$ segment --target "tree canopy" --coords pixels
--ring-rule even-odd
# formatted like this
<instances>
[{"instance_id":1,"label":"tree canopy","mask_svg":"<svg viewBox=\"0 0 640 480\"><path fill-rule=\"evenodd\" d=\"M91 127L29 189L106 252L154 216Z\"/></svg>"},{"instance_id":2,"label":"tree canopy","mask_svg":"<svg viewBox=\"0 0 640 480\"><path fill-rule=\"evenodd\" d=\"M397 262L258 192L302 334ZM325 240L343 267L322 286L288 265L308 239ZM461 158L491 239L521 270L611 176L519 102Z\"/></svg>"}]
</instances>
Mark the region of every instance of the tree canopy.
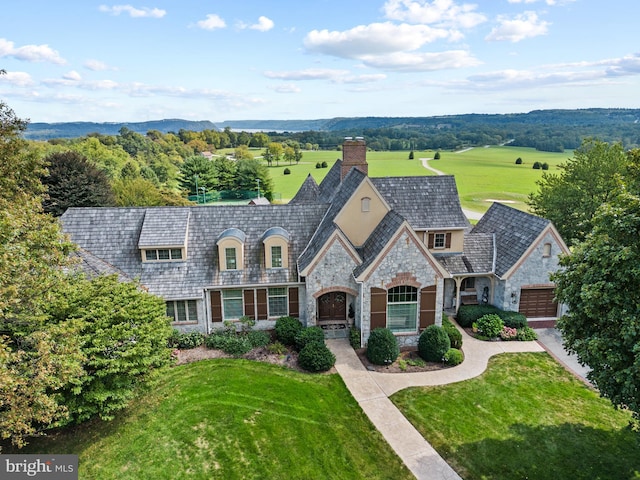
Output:
<instances>
[{"instance_id":1,"label":"tree canopy","mask_svg":"<svg viewBox=\"0 0 640 480\"><path fill-rule=\"evenodd\" d=\"M529 196L528 203L534 213L552 221L567 243L572 245L584 239L586 235L592 228L592 219L598 207L612 198L620 178L626 175L629 158L619 143L612 144L592 139L586 139L580 148L574 151L574 157L559 166L561 174L544 173L538 182L539 190Z\"/></svg>"},{"instance_id":2,"label":"tree canopy","mask_svg":"<svg viewBox=\"0 0 640 480\"><path fill-rule=\"evenodd\" d=\"M571 254L561 259L562 270L551 277L557 284L556 297L568 306L568 312L559 320L558 325L568 350L576 353L580 362L589 366L591 370L588 377L604 397L609 398L615 406L628 408L635 414L636 426L640 426L640 241L640 196L623 191L598 210L592 222L594 227L582 243L575 246Z\"/></svg>"}]
</instances>

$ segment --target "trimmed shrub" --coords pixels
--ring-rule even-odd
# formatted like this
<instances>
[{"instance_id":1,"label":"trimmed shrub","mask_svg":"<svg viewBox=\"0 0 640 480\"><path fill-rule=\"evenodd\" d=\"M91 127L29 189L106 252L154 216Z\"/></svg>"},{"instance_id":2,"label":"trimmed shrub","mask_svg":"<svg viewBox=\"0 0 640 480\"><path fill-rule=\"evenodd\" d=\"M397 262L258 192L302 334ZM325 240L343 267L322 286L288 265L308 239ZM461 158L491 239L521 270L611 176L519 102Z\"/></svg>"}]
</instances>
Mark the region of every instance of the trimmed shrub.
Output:
<instances>
[{"instance_id":1,"label":"trimmed shrub","mask_svg":"<svg viewBox=\"0 0 640 480\"><path fill-rule=\"evenodd\" d=\"M414 152L412 149L409 154L409 159L412 160L414 159Z\"/></svg>"},{"instance_id":2,"label":"trimmed shrub","mask_svg":"<svg viewBox=\"0 0 640 480\"><path fill-rule=\"evenodd\" d=\"M317 326L312 327L304 328L297 333L294 340L297 351L301 351L308 343L315 342L324 343L324 334L323 329Z\"/></svg>"},{"instance_id":3,"label":"trimmed shrub","mask_svg":"<svg viewBox=\"0 0 640 480\"><path fill-rule=\"evenodd\" d=\"M349 341L351 346L355 349L359 349L361 346L361 331L355 327L351 327L350 329L349 336Z\"/></svg>"},{"instance_id":4,"label":"trimmed shrub","mask_svg":"<svg viewBox=\"0 0 640 480\"><path fill-rule=\"evenodd\" d=\"M494 338L498 336L503 329L504 324L501 318L496 314L487 314L482 317L476 321L479 333L486 337L490 338Z\"/></svg>"},{"instance_id":5,"label":"trimmed shrub","mask_svg":"<svg viewBox=\"0 0 640 480\"><path fill-rule=\"evenodd\" d=\"M285 168L284 171L284 175L289 175L291 172L289 168Z\"/></svg>"},{"instance_id":6,"label":"trimmed shrub","mask_svg":"<svg viewBox=\"0 0 640 480\"><path fill-rule=\"evenodd\" d=\"M537 335L535 331L530 327L526 326L522 328L517 330L517 334L516 339L519 341L532 341L537 339Z\"/></svg>"},{"instance_id":7,"label":"trimmed shrub","mask_svg":"<svg viewBox=\"0 0 640 480\"><path fill-rule=\"evenodd\" d=\"M334 365L336 360L335 356L323 342L313 341L303 347L298 356L298 365L305 370L312 372L320 372L328 370Z\"/></svg>"},{"instance_id":8,"label":"trimmed shrub","mask_svg":"<svg viewBox=\"0 0 640 480\"><path fill-rule=\"evenodd\" d=\"M323 168L327 168L328 167L328 163L325 161L324 160L321 164L322 169Z\"/></svg>"},{"instance_id":9,"label":"trimmed shrub","mask_svg":"<svg viewBox=\"0 0 640 480\"><path fill-rule=\"evenodd\" d=\"M538 161L534 162L534 163L532 168L535 169L541 169L542 167L542 166L541 162Z\"/></svg>"},{"instance_id":10,"label":"trimmed shrub","mask_svg":"<svg viewBox=\"0 0 640 480\"><path fill-rule=\"evenodd\" d=\"M547 162L543 162L541 166L542 170L549 170L549 164Z\"/></svg>"},{"instance_id":11,"label":"trimmed shrub","mask_svg":"<svg viewBox=\"0 0 640 480\"><path fill-rule=\"evenodd\" d=\"M301 331L303 327L299 320L296 318L288 316L284 316L277 319L275 325L275 333L277 340L278 340L285 345L294 345L296 335Z\"/></svg>"},{"instance_id":12,"label":"trimmed shrub","mask_svg":"<svg viewBox=\"0 0 640 480\"><path fill-rule=\"evenodd\" d=\"M463 360L463 355L461 351L454 348L450 348L445 354L443 358L445 363L452 366L459 365Z\"/></svg>"},{"instance_id":13,"label":"trimmed shrub","mask_svg":"<svg viewBox=\"0 0 640 480\"><path fill-rule=\"evenodd\" d=\"M225 353L235 356L241 356L249 352L253 348L248 338L244 335L234 335L232 336L227 336L224 341L222 349Z\"/></svg>"},{"instance_id":14,"label":"trimmed shrub","mask_svg":"<svg viewBox=\"0 0 640 480\"><path fill-rule=\"evenodd\" d=\"M527 321L526 316L518 312L508 311L500 311L497 313L503 321L504 325L511 328L517 329L522 328L528 325Z\"/></svg>"},{"instance_id":15,"label":"trimmed shrub","mask_svg":"<svg viewBox=\"0 0 640 480\"><path fill-rule=\"evenodd\" d=\"M400 353L399 345L395 336L388 328L375 328L370 334L368 341L366 353L367 358L373 363L379 365L388 365L394 362Z\"/></svg>"},{"instance_id":16,"label":"trimmed shrub","mask_svg":"<svg viewBox=\"0 0 640 480\"><path fill-rule=\"evenodd\" d=\"M442 362L445 354L451 347L451 343L448 335L444 328L436 325L431 325L422 332L419 338L418 345L418 352L421 358L427 361L434 362Z\"/></svg>"},{"instance_id":17,"label":"trimmed shrub","mask_svg":"<svg viewBox=\"0 0 640 480\"><path fill-rule=\"evenodd\" d=\"M515 164L520 165L524 162L523 161L521 157L518 157L515 162Z\"/></svg>"},{"instance_id":18,"label":"trimmed shrub","mask_svg":"<svg viewBox=\"0 0 640 480\"><path fill-rule=\"evenodd\" d=\"M434 158L435 160L439 160L441 157L441 155L439 151L435 153Z\"/></svg>"},{"instance_id":19,"label":"trimmed shrub","mask_svg":"<svg viewBox=\"0 0 640 480\"><path fill-rule=\"evenodd\" d=\"M486 314L498 313L501 310L492 305L461 305L459 309L456 317L458 324L464 328L471 327L473 323Z\"/></svg>"},{"instance_id":20,"label":"trimmed shrub","mask_svg":"<svg viewBox=\"0 0 640 480\"><path fill-rule=\"evenodd\" d=\"M257 330L253 330L246 333L245 335L247 339L253 348L257 348L267 346L271 342L271 338L268 332L264 331Z\"/></svg>"},{"instance_id":21,"label":"trimmed shrub","mask_svg":"<svg viewBox=\"0 0 640 480\"><path fill-rule=\"evenodd\" d=\"M457 349L461 349L463 341L461 332L456 328L446 316L443 316L442 325L446 332L449 338L451 344L451 348Z\"/></svg>"},{"instance_id":22,"label":"trimmed shrub","mask_svg":"<svg viewBox=\"0 0 640 480\"><path fill-rule=\"evenodd\" d=\"M320 162L317 162L315 166L316 169L318 169L322 168L322 166Z\"/></svg>"}]
</instances>

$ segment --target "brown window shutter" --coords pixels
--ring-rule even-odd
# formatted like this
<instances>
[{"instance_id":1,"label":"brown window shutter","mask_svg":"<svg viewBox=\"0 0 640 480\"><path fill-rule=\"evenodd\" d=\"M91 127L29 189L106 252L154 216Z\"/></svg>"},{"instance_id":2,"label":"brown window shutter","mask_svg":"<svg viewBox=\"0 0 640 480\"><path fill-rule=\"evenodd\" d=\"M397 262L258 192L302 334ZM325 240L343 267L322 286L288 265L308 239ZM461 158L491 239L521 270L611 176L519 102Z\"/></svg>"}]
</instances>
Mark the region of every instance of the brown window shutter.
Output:
<instances>
[{"instance_id":1,"label":"brown window shutter","mask_svg":"<svg viewBox=\"0 0 640 480\"><path fill-rule=\"evenodd\" d=\"M450 248L451 246L451 240L452 234L449 232L447 232L445 236L445 248Z\"/></svg>"},{"instance_id":2,"label":"brown window shutter","mask_svg":"<svg viewBox=\"0 0 640 480\"><path fill-rule=\"evenodd\" d=\"M372 287L371 290L371 314L370 316L371 320L370 329L372 330L376 328L386 328L387 291L383 289Z\"/></svg>"},{"instance_id":3,"label":"brown window shutter","mask_svg":"<svg viewBox=\"0 0 640 480\"><path fill-rule=\"evenodd\" d=\"M429 233L428 236L428 247L429 249L433 249L434 247L434 233Z\"/></svg>"},{"instance_id":4,"label":"brown window shutter","mask_svg":"<svg viewBox=\"0 0 640 480\"><path fill-rule=\"evenodd\" d=\"M257 320L266 320L268 317L267 294L267 289L257 289L256 292L257 304L256 302L257 312Z\"/></svg>"},{"instance_id":5,"label":"brown window shutter","mask_svg":"<svg viewBox=\"0 0 640 480\"><path fill-rule=\"evenodd\" d=\"M293 287L288 289L289 315L293 317L299 318L299 302L298 287Z\"/></svg>"},{"instance_id":6,"label":"brown window shutter","mask_svg":"<svg viewBox=\"0 0 640 480\"><path fill-rule=\"evenodd\" d=\"M243 291L244 307L244 314L254 320L256 319L255 305L254 294L255 291L252 289Z\"/></svg>"},{"instance_id":7,"label":"brown window shutter","mask_svg":"<svg viewBox=\"0 0 640 480\"><path fill-rule=\"evenodd\" d=\"M222 313L221 292L219 291L210 291L211 315L211 322L222 322Z\"/></svg>"},{"instance_id":8,"label":"brown window shutter","mask_svg":"<svg viewBox=\"0 0 640 480\"><path fill-rule=\"evenodd\" d=\"M420 306L419 325L420 331L431 325L435 324L436 304L436 294L437 288L435 284L421 289L420 298Z\"/></svg>"}]
</instances>

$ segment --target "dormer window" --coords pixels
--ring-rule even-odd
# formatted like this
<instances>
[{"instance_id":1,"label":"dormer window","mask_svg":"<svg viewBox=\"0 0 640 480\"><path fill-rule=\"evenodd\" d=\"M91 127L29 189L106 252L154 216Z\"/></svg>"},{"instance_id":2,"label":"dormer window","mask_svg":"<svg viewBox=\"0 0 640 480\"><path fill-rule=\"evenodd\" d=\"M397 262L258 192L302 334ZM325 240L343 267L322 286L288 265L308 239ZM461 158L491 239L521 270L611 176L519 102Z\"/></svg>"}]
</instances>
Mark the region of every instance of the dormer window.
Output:
<instances>
[{"instance_id":1,"label":"dormer window","mask_svg":"<svg viewBox=\"0 0 640 480\"><path fill-rule=\"evenodd\" d=\"M183 252L181 248L175 248L173 249L148 249L144 250L144 258L146 262L158 261L183 260Z\"/></svg>"},{"instance_id":2,"label":"dormer window","mask_svg":"<svg viewBox=\"0 0 640 480\"><path fill-rule=\"evenodd\" d=\"M364 212L369 212L370 210L370 206L371 198L367 197L363 197L361 200L361 211Z\"/></svg>"},{"instance_id":3,"label":"dormer window","mask_svg":"<svg viewBox=\"0 0 640 480\"><path fill-rule=\"evenodd\" d=\"M445 248L445 237L446 239L445 233L435 233L434 240L434 248L439 249Z\"/></svg>"},{"instance_id":4,"label":"dormer window","mask_svg":"<svg viewBox=\"0 0 640 480\"><path fill-rule=\"evenodd\" d=\"M451 248L451 242L452 236L451 232L433 232L428 234L428 249L447 249Z\"/></svg>"},{"instance_id":5,"label":"dormer window","mask_svg":"<svg viewBox=\"0 0 640 480\"><path fill-rule=\"evenodd\" d=\"M264 232L262 238L264 246L265 262L265 267L268 269L283 268L288 268L288 256L289 234L286 230L280 227L272 227Z\"/></svg>"},{"instance_id":6,"label":"dormer window","mask_svg":"<svg viewBox=\"0 0 640 480\"><path fill-rule=\"evenodd\" d=\"M188 210L168 208L158 209L146 209L138 243L143 263L160 262L178 262L187 260L187 247L188 229L190 214Z\"/></svg>"},{"instance_id":7,"label":"dormer window","mask_svg":"<svg viewBox=\"0 0 640 480\"><path fill-rule=\"evenodd\" d=\"M221 271L243 270L244 266L243 260L244 256L244 245L246 237L243 231L236 228L231 228L222 232L218 237L217 241L219 260L219 267Z\"/></svg>"}]
</instances>

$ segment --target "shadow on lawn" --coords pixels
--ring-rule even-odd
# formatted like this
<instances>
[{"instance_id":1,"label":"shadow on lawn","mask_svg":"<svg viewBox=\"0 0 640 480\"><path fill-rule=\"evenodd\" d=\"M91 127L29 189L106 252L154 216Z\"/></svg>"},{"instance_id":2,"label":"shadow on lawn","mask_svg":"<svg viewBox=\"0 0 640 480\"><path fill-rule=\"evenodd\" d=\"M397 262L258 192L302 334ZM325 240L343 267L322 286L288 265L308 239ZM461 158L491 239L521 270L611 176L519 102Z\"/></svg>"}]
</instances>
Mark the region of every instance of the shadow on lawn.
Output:
<instances>
[{"instance_id":1,"label":"shadow on lawn","mask_svg":"<svg viewBox=\"0 0 640 480\"><path fill-rule=\"evenodd\" d=\"M486 439L457 447L454 463L458 463L469 473L464 478L555 480L561 479L584 480L606 479L617 480L640 479L640 438L628 428L614 431L601 430L579 424L566 423L554 426L534 426L516 423L509 428L513 439L506 440Z\"/></svg>"}]
</instances>

